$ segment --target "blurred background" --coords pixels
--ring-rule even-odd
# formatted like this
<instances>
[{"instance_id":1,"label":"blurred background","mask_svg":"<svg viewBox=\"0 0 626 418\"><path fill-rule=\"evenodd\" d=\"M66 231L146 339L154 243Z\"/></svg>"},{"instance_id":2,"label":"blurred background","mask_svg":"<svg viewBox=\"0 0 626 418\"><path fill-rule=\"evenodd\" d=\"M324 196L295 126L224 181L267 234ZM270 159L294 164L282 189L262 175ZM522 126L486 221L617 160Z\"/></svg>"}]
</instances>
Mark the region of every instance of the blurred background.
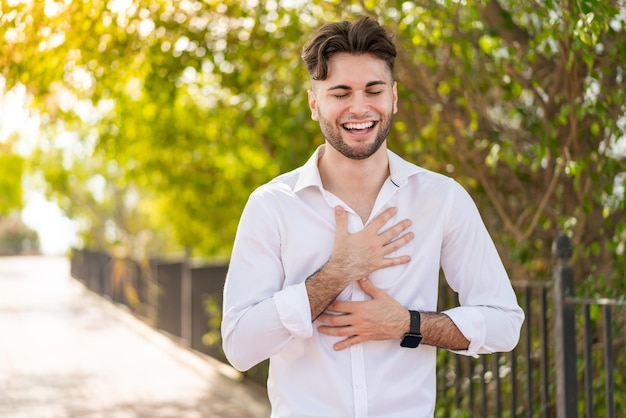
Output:
<instances>
[{"instance_id":1,"label":"blurred background","mask_svg":"<svg viewBox=\"0 0 626 418\"><path fill-rule=\"evenodd\" d=\"M453 177L470 189L513 277L547 278L551 242L558 231L567 231L574 238L581 281L594 275L588 286L625 289L615 276L625 268L625 118L624 110L626 47L624 32L626 8L622 1L515 2L511 1L225 1L167 0L53 1L3 0L0 15L0 204L3 242L13 233L23 252L63 253L72 247L117 251L132 256L183 254L227 261L238 219L249 192L274 176L300 165L323 140L310 117L306 100L307 76L298 56L305 41L322 22L372 15L394 32L399 51L396 70L401 103L389 141L390 148L415 163Z\"/></svg>"},{"instance_id":2,"label":"blurred background","mask_svg":"<svg viewBox=\"0 0 626 418\"><path fill-rule=\"evenodd\" d=\"M303 45L322 22L373 16L394 33L398 50L395 72L401 102L388 140L390 149L420 166L451 176L465 186L475 200L513 280L544 282L534 288L548 289L554 263L550 246L560 231L572 238L577 293L621 299L626 292L626 2L622 0L515 1L511 0L318 1L292 0L0 0L0 255L54 254L71 256L73 274L89 288L135 308L142 296L141 279L162 285L157 276L178 278L190 303L195 274L188 260L195 259L221 266L202 272L223 278L239 217L250 192L276 175L300 166L323 140L307 106L308 77L299 57ZM196 344L219 346L219 285L213 287L214 299L202 302L214 332ZM158 326L189 340L190 329L184 320ZM529 365L539 363L539 350L529 337L523 361ZM182 258L182 262L156 266L149 260ZM548 312L533 302L533 312L545 321ZM175 311L180 314L181 292L177 287ZM626 402L622 390L615 390L620 406ZM552 381L545 372L545 399ZM540 325L532 325L533 332L546 332ZM624 385L625 379L619 373L615 384ZM535 402L529 388L528 409ZM614 341L623 348L623 336Z\"/></svg>"}]
</instances>

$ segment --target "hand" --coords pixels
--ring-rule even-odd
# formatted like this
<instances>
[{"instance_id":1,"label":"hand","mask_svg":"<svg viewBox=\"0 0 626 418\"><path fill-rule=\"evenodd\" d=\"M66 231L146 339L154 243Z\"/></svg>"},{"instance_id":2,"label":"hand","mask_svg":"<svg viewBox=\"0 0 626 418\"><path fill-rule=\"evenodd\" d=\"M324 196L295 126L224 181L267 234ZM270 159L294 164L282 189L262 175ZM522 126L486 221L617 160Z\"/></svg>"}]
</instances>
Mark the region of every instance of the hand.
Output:
<instances>
[{"instance_id":1,"label":"hand","mask_svg":"<svg viewBox=\"0 0 626 418\"><path fill-rule=\"evenodd\" d=\"M368 279L361 279L358 283L365 292L373 298L371 300L359 302L350 302L346 301L334 302L327 309L344 314L343 315L323 314L318 318L324 325L318 327L319 333L335 336L346 336L347 338L335 344L333 348L337 350L342 350L356 344L371 340L401 339L410 328L410 316L409 311L383 290L377 287Z\"/></svg>"},{"instance_id":2,"label":"hand","mask_svg":"<svg viewBox=\"0 0 626 418\"><path fill-rule=\"evenodd\" d=\"M353 234L348 233L347 214L344 208L338 205L335 209L336 229L334 247L329 261L325 267L331 271L336 271L339 277L347 278L348 283L367 277L373 272L380 269L410 262L410 256L406 255L389 258L385 257L402 247L414 238L414 234L410 232L400 236L411 224L410 220L406 219L380 233L381 228L397 213L397 208L391 208L387 209L362 230Z\"/></svg>"},{"instance_id":3,"label":"hand","mask_svg":"<svg viewBox=\"0 0 626 418\"><path fill-rule=\"evenodd\" d=\"M381 232L381 228L398 212L396 208L387 209L362 230L353 234L348 233L347 214L343 208L339 206L335 208L336 228L334 246L329 261L319 270L308 278L305 282L309 299L312 321L317 318L347 285L368 276L373 272L380 269L407 263L412 259L407 255L388 258L386 256L402 247L414 238L414 234L410 232L400 236L411 224L410 220L406 219Z\"/></svg>"}]
</instances>

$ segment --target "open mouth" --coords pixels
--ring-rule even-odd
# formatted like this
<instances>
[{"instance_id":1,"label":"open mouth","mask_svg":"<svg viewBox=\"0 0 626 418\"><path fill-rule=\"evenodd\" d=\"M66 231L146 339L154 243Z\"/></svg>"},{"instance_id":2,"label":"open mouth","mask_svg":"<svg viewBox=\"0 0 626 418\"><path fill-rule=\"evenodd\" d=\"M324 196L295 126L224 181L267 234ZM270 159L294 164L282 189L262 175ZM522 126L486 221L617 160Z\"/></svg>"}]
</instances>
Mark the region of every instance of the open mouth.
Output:
<instances>
[{"instance_id":1,"label":"open mouth","mask_svg":"<svg viewBox=\"0 0 626 418\"><path fill-rule=\"evenodd\" d=\"M373 121L366 121L368 122L350 123L346 123L342 125L344 129L352 133L366 133L372 130L376 126L377 122Z\"/></svg>"}]
</instances>

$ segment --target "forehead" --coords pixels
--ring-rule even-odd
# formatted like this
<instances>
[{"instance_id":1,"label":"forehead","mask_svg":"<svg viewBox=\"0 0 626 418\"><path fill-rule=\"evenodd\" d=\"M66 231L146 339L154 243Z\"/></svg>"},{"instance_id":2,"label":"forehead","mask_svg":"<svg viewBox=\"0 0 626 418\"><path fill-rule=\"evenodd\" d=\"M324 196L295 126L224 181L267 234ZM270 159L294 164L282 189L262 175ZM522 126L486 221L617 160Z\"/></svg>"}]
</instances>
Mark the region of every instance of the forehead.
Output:
<instances>
[{"instance_id":1,"label":"forehead","mask_svg":"<svg viewBox=\"0 0 626 418\"><path fill-rule=\"evenodd\" d=\"M372 81L384 81L391 84L392 78L391 73L385 61L368 54L357 54L340 53L332 56L328 61L328 73L327 78L322 82L325 84L341 84L353 87L363 86Z\"/></svg>"}]
</instances>

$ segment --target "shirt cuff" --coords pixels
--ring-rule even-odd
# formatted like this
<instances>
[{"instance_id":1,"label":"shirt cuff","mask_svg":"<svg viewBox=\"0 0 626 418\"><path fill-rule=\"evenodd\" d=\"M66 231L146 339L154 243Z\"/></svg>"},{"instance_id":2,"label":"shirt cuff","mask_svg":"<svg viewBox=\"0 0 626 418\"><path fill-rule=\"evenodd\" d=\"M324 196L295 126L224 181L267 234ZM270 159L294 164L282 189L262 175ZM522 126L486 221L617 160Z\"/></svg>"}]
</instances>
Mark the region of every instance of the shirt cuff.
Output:
<instances>
[{"instance_id":1,"label":"shirt cuff","mask_svg":"<svg viewBox=\"0 0 626 418\"><path fill-rule=\"evenodd\" d=\"M485 319L482 313L479 309L474 309L467 307L457 307L442 312L449 317L469 342L469 346L467 350L451 350L452 352L463 355L477 357L480 349L485 343L486 329Z\"/></svg>"},{"instance_id":2,"label":"shirt cuff","mask_svg":"<svg viewBox=\"0 0 626 418\"><path fill-rule=\"evenodd\" d=\"M287 287L274 295L274 301L280 321L290 334L296 338L310 338L313 333L313 327L311 319L310 306L308 296L304 282Z\"/></svg>"}]
</instances>

